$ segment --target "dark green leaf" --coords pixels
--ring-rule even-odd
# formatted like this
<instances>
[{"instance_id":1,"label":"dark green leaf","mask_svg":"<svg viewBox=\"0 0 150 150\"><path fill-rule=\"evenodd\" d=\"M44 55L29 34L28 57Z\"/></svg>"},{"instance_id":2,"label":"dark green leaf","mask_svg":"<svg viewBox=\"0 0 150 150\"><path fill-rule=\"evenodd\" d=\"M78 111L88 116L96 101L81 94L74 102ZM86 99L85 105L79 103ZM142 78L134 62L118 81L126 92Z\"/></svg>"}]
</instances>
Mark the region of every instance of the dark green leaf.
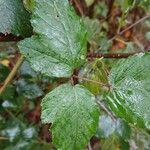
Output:
<instances>
[{"instance_id":1,"label":"dark green leaf","mask_svg":"<svg viewBox=\"0 0 150 150\"><path fill-rule=\"evenodd\" d=\"M4 137L8 138L8 140L0 141L0 148L4 149L5 150L27 150L29 145L31 145L32 141L32 139L37 138L37 132L35 127L31 126L29 126L17 118L13 118L13 119L6 120L6 121L0 124L0 135Z\"/></svg>"},{"instance_id":2,"label":"dark green leaf","mask_svg":"<svg viewBox=\"0 0 150 150\"><path fill-rule=\"evenodd\" d=\"M22 64L22 65L20 69L20 72L21 76L28 77L36 77L37 75L35 71L31 68L30 64L26 61Z\"/></svg>"},{"instance_id":3,"label":"dark green leaf","mask_svg":"<svg viewBox=\"0 0 150 150\"><path fill-rule=\"evenodd\" d=\"M123 118L129 122L140 127L150 129L150 104L149 100L150 96L150 53L146 53L146 54L141 53L139 54L131 57L127 59L120 60L114 67L111 71L109 78L109 81L111 85L111 91L108 93L107 97L107 101L112 110L113 110L118 116Z\"/></svg>"},{"instance_id":4,"label":"dark green leaf","mask_svg":"<svg viewBox=\"0 0 150 150\"><path fill-rule=\"evenodd\" d=\"M83 19L86 29L87 27L87 36L88 42L91 42L89 43L94 44L95 41L95 44L99 42L100 36L101 26L99 20L95 19L91 19L87 17L85 19L84 17L84 21Z\"/></svg>"},{"instance_id":5,"label":"dark green leaf","mask_svg":"<svg viewBox=\"0 0 150 150\"><path fill-rule=\"evenodd\" d=\"M99 113L99 111L94 101L95 99L93 95L87 90L83 87L79 85L73 86L70 84L64 84L55 89L51 92L43 99L42 106L42 119L43 123L53 123L52 129L53 137L53 141L56 145L58 149L62 149L81 150L85 147L89 140L90 140L91 136L95 134L98 123Z\"/></svg>"},{"instance_id":6,"label":"dark green leaf","mask_svg":"<svg viewBox=\"0 0 150 150\"><path fill-rule=\"evenodd\" d=\"M86 31L83 23L81 19L77 16L67 0L35 0L34 9L33 7L32 13L33 13L31 22L35 32L37 33L37 35L23 41L19 45L21 52L27 59L31 64L32 67L37 71L39 71L49 76L58 77L70 77L74 69L78 67L85 62L86 54Z\"/></svg>"},{"instance_id":7,"label":"dark green leaf","mask_svg":"<svg viewBox=\"0 0 150 150\"><path fill-rule=\"evenodd\" d=\"M99 1L97 5L95 5L94 10L94 16L97 17L101 16L106 17L108 12L108 8L105 2L103 1Z\"/></svg>"},{"instance_id":8,"label":"dark green leaf","mask_svg":"<svg viewBox=\"0 0 150 150\"><path fill-rule=\"evenodd\" d=\"M26 9L30 12L31 12L34 6L34 0L23 0L24 5Z\"/></svg>"},{"instance_id":9,"label":"dark green leaf","mask_svg":"<svg viewBox=\"0 0 150 150\"><path fill-rule=\"evenodd\" d=\"M8 67L4 66L5 65L0 64L0 82L3 82L6 78L8 75L10 71L9 71Z\"/></svg>"},{"instance_id":10,"label":"dark green leaf","mask_svg":"<svg viewBox=\"0 0 150 150\"><path fill-rule=\"evenodd\" d=\"M5 33L10 33L14 34L18 36L20 35L24 37L29 36L30 36L32 32L32 28L30 24L30 16L26 10L25 9L23 5L23 1L21 0L0 0L0 32Z\"/></svg>"},{"instance_id":11,"label":"dark green leaf","mask_svg":"<svg viewBox=\"0 0 150 150\"><path fill-rule=\"evenodd\" d=\"M9 99L13 100L15 96L15 87L13 86L8 86L4 92L0 95L0 99L1 98L4 100L9 100Z\"/></svg>"},{"instance_id":12,"label":"dark green leaf","mask_svg":"<svg viewBox=\"0 0 150 150\"><path fill-rule=\"evenodd\" d=\"M34 99L43 95L44 94L42 90L38 85L34 83L30 83L22 79L23 80L19 80L17 83L17 92L25 97L29 99Z\"/></svg>"}]
</instances>

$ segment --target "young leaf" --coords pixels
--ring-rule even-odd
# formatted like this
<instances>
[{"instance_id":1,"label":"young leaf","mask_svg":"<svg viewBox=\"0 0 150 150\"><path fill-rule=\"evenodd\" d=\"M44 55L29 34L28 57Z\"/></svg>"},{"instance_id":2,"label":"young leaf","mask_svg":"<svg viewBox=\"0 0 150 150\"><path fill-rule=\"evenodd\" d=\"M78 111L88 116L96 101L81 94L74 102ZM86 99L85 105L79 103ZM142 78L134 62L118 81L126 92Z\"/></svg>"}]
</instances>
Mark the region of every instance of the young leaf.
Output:
<instances>
[{"instance_id":1,"label":"young leaf","mask_svg":"<svg viewBox=\"0 0 150 150\"><path fill-rule=\"evenodd\" d=\"M83 64L85 60L86 56L86 30L83 23L79 17L78 17L73 9L69 4L68 0L35 0L32 12L33 13L31 22L35 32L37 33L37 35L23 41L19 45L21 51L23 55L27 57L28 60L36 71L39 71L49 76L58 77L68 77L72 75L73 70Z\"/></svg>"},{"instance_id":2,"label":"young leaf","mask_svg":"<svg viewBox=\"0 0 150 150\"><path fill-rule=\"evenodd\" d=\"M96 129L98 125L99 115L99 111L94 101L95 99L93 95L87 90L82 86L79 85L73 86L69 84L64 84L55 89L51 92L43 99L42 106L42 119L43 123L53 123L52 127L53 139L54 144L56 145L58 149L61 149L66 150L64 149L73 150L82 150L86 145L90 139L92 135L94 135L96 131Z\"/></svg>"},{"instance_id":3,"label":"young leaf","mask_svg":"<svg viewBox=\"0 0 150 150\"><path fill-rule=\"evenodd\" d=\"M114 68L113 68L109 77L109 81L112 86L112 90L108 93L107 97L107 101L112 110L120 117L124 118L124 119L133 124L144 128L150 129L150 104L149 100L150 96L150 53L142 54L141 52L140 54L130 57L130 58L119 61Z\"/></svg>"},{"instance_id":4,"label":"young leaf","mask_svg":"<svg viewBox=\"0 0 150 150\"><path fill-rule=\"evenodd\" d=\"M24 36L22 37L30 36L32 32L32 28L30 24L30 15L25 9L23 5L23 4L22 0L0 0L0 32L4 33L10 33L14 34L18 36Z\"/></svg>"}]
</instances>

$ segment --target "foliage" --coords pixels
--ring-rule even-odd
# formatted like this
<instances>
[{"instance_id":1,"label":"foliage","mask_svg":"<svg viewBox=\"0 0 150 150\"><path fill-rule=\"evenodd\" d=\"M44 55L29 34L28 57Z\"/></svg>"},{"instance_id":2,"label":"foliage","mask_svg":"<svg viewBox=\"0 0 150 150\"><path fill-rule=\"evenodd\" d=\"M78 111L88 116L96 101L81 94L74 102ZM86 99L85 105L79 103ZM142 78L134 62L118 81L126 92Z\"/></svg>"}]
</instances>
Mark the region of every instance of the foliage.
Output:
<instances>
[{"instance_id":1,"label":"foliage","mask_svg":"<svg viewBox=\"0 0 150 150\"><path fill-rule=\"evenodd\" d=\"M150 1L139 1L133 0L121 1L115 0L111 9L107 1L101 1L85 0L87 10L92 9L88 17L79 17L71 4L68 0L18 0L14 1L8 0L0 0L0 31L5 38L6 34L19 36L22 41L16 42L0 43L0 87L4 86L8 76L14 66L18 58L18 49L26 59L23 63L11 85L7 86L6 90L0 95L0 149L9 150L53 149L55 148L63 150L81 150L86 148L92 137L100 140L101 150L124 150L132 148L135 143L141 149L148 148L149 133L150 127L150 104L149 100L150 94L150 52L142 51L143 52L135 51L136 45L143 50L142 44L133 36L134 42L130 41L132 32L124 30L120 32L124 27L128 25L128 20L132 20L132 13L138 9L142 12L147 12L147 6ZM140 53L121 60L105 59L105 57L122 56L122 52L129 55L132 52ZM108 39L112 29L117 34L110 41ZM149 31L143 34L145 39L149 44ZM46 135L49 129L54 146L51 143L51 137ZM42 124L49 124L50 126L43 127ZM81 10L78 4L75 8ZM121 53L117 55L116 48ZM44 139L41 134L41 131L44 132ZM115 14L116 9L121 12ZM137 136L143 137L142 138L137 140ZM100 54L102 58L94 58L99 56ZM138 145L139 140L142 144Z\"/></svg>"},{"instance_id":2,"label":"foliage","mask_svg":"<svg viewBox=\"0 0 150 150\"><path fill-rule=\"evenodd\" d=\"M30 36L32 32L32 28L30 24L30 15L25 9L23 5L22 0L14 0L16 1L8 0L0 0L0 23L1 21L0 28L0 32L8 34L8 33L12 33L18 36L24 36L22 37Z\"/></svg>"}]
</instances>

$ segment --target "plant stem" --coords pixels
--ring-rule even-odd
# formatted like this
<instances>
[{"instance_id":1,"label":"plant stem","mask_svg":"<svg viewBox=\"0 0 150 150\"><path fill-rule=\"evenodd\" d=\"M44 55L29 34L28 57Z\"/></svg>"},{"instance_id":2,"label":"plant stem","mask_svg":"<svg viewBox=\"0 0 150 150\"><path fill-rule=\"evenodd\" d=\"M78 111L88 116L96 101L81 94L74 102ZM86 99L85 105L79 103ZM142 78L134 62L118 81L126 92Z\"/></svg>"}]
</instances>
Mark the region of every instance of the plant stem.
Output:
<instances>
[{"instance_id":1,"label":"plant stem","mask_svg":"<svg viewBox=\"0 0 150 150\"><path fill-rule=\"evenodd\" d=\"M150 18L150 15L148 15L144 16L144 17L140 19L136 22L132 24L117 34L108 41L109 42L113 41L118 35L121 35L135 26L147 19Z\"/></svg>"},{"instance_id":2,"label":"plant stem","mask_svg":"<svg viewBox=\"0 0 150 150\"><path fill-rule=\"evenodd\" d=\"M89 59L87 60L92 60L94 58L103 58L101 57L106 58L113 58L117 59L124 58L128 58L128 57L138 53L141 53L139 52L136 52L132 53L105 53L101 54L103 53L99 54L94 53L88 54L87 58Z\"/></svg>"},{"instance_id":3,"label":"plant stem","mask_svg":"<svg viewBox=\"0 0 150 150\"><path fill-rule=\"evenodd\" d=\"M4 92L7 87L12 81L18 70L23 62L24 58L25 57L21 56L20 57L17 62L15 66L14 67L11 72L6 79L3 85L0 90L0 95Z\"/></svg>"},{"instance_id":4,"label":"plant stem","mask_svg":"<svg viewBox=\"0 0 150 150\"><path fill-rule=\"evenodd\" d=\"M113 121L116 122L116 119L113 115L105 106L99 99L100 98L96 97L97 101L96 101L98 105L100 108L101 109L109 115L107 116L110 116Z\"/></svg>"},{"instance_id":5,"label":"plant stem","mask_svg":"<svg viewBox=\"0 0 150 150\"><path fill-rule=\"evenodd\" d=\"M0 140L10 140L6 137L0 137Z\"/></svg>"},{"instance_id":6,"label":"plant stem","mask_svg":"<svg viewBox=\"0 0 150 150\"><path fill-rule=\"evenodd\" d=\"M98 81L93 80L86 78L74 75L73 76L73 77L79 79L91 82L104 86L108 88L109 86L106 84L104 84Z\"/></svg>"},{"instance_id":7,"label":"plant stem","mask_svg":"<svg viewBox=\"0 0 150 150\"><path fill-rule=\"evenodd\" d=\"M19 41L23 38L19 37L18 37L11 34L4 34L0 33L0 42L6 42L15 41L13 42Z\"/></svg>"},{"instance_id":8,"label":"plant stem","mask_svg":"<svg viewBox=\"0 0 150 150\"><path fill-rule=\"evenodd\" d=\"M73 1L77 9L81 16L84 16L84 13L80 4L78 0L72 0L72 3Z\"/></svg>"},{"instance_id":9,"label":"plant stem","mask_svg":"<svg viewBox=\"0 0 150 150\"><path fill-rule=\"evenodd\" d=\"M88 150L92 150L92 147L90 141L88 145Z\"/></svg>"}]
</instances>

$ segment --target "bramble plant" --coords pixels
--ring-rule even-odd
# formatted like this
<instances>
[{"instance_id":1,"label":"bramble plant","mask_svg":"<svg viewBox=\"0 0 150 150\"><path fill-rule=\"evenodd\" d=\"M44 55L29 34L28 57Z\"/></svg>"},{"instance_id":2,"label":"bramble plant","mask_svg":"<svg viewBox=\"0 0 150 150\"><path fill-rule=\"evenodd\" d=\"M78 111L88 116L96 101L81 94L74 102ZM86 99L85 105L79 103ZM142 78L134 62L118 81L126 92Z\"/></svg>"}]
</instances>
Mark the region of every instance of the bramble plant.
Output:
<instances>
[{"instance_id":1,"label":"bramble plant","mask_svg":"<svg viewBox=\"0 0 150 150\"><path fill-rule=\"evenodd\" d=\"M100 39L104 40L103 35L97 34L102 31L98 29L99 21L87 18L78 16L74 8L68 0L24 0L24 7L22 0L0 0L0 32L6 34L12 34L25 38L21 41L19 41L18 46L21 56L13 70L5 81L0 91L0 95L5 91L8 85L13 78L24 60L28 61L32 69L37 73L53 79L60 79L64 82L45 95L41 103L41 119L43 124L52 124L50 128L52 135L53 143L57 149L66 150L81 150L87 147L90 140L96 133L98 137L107 137L107 129L105 132L99 129L99 119L101 123L100 127L104 128L108 126L108 130L111 129L110 122L116 122L112 130L122 138L127 131L120 131L118 127L122 125L130 131L130 126L134 128L139 128L148 134L150 129L150 53L145 51L122 53L101 53L98 49L97 41ZM141 2L133 1L128 1L124 4L117 1L116 3L121 6L123 12L125 12L119 22L119 28L122 27L124 19L131 9L140 4L144 7L146 2L142 5ZM32 95L38 93L38 97L43 96L43 92L32 83L32 88L27 92L31 94L26 98L37 97ZM109 62L105 61L105 58L122 58L110 66ZM27 86L23 79L16 84ZM107 40L102 43L107 46L112 42ZM89 50L88 45L93 45L93 51ZM92 1L87 3L91 6L94 2ZM106 111L108 116L104 115L102 111ZM125 31L118 33L118 35L122 35ZM133 28L132 24L128 29ZM10 71L6 71L7 76ZM25 91L20 91L25 95ZM31 91L35 88L36 92ZM146 19L150 16L147 16L143 19ZM97 11L97 13L101 12L102 10ZM107 30L106 26L102 27ZM105 15L108 11L103 14ZM117 119L116 117L122 118Z\"/></svg>"}]
</instances>

